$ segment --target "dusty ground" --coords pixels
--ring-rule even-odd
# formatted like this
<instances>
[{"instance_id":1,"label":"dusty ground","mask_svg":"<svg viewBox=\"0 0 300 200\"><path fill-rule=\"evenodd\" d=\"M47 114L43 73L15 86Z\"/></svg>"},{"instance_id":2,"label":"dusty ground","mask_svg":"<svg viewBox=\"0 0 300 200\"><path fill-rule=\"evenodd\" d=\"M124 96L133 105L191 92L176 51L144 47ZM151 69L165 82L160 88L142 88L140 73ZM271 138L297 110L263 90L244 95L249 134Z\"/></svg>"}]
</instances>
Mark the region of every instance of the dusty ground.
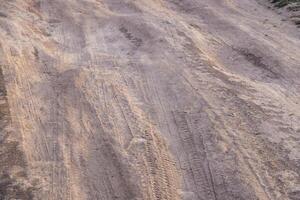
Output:
<instances>
[{"instance_id":1,"label":"dusty ground","mask_svg":"<svg viewBox=\"0 0 300 200\"><path fill-rule=\"evenodd\" d=\"M85 200L177 200L300 200L300 32L292 22L282 21L282 17L253 0L39 0L1 0L0 5L0 63L3 72L0 77L0 125L1 129L0 166L0 199Z\"/></svg>"}]
</instances>

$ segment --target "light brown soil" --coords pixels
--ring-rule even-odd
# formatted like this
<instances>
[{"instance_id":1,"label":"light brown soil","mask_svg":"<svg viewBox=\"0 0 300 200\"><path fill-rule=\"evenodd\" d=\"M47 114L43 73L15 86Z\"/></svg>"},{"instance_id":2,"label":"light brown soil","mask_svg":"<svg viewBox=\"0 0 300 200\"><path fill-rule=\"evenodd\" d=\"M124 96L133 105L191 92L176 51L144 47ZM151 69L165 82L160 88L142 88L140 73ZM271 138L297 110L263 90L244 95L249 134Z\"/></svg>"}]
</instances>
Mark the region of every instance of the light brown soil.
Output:
<instances>
[{"instance_id":1,"label":"light brown soil","mask_svg":"<svg viewBox=\"0 0 300 200\"><path fill-rule=\"evenodd\" d=\"M0 116L1 120L0 175L0 199L83 200L232 200L300 200L300 31L290 22L281 20L281 16L252 0L54 0L0 0L0 64L3 72L0 77Z\"/></svg>"}]
</instances>

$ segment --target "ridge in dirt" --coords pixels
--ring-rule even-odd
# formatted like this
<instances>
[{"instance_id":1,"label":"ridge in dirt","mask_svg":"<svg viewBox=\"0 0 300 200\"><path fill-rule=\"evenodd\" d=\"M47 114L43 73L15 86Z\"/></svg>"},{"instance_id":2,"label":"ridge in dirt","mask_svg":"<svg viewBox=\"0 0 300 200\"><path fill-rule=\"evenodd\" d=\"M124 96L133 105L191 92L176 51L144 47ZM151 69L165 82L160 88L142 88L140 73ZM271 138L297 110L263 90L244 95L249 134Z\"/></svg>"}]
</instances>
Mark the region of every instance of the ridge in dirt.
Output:
<instances>
[{"instance_id":1,"label":"ridge in dirt","mask_svg":"<svg viewBox=\"0 0 300 200\"><path fill-rule=\"evenodd\" d=\"M284 5L286 1L279 1L247 0L22 0L0 1L0 199L45 200L300 200L300 33L295 20L299 14L295 3Z\"/></svg>"}]
</instances>

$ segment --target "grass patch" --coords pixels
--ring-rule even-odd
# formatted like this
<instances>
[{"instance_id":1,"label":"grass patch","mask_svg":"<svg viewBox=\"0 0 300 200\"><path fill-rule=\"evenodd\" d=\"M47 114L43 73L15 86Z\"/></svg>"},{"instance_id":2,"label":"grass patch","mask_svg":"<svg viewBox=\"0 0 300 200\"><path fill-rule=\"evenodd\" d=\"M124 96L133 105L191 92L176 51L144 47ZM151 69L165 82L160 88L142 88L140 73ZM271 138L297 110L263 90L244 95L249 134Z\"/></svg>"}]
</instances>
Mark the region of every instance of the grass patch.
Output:
<instances>
[{"instance_id":1,"label":"grass patch","mask_svg":"<svg viewBox=\"0 0 300 200\"><path fill-rule=\"evenodd\" d=\"M271 0L271 3L274 3L276 7L281 8L286 6L292 3L300 3L300 0Z\"/></svg>"}]
</instances>

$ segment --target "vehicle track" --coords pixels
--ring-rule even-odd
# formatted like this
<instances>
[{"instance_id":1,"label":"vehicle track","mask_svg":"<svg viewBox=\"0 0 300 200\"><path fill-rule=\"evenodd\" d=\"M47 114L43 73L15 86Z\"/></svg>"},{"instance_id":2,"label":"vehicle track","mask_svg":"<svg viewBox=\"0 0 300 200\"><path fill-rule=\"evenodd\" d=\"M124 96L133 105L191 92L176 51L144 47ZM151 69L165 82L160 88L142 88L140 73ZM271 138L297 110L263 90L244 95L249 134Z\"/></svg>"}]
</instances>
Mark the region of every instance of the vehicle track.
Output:
<instances>
[{"instance_id":1,"label":"vehicle track","mask_svg":"<svg viewBox=\"0 0 300 200\"><path fill-rule=\"evenodd\" d=\"M91 200L180 200L298 200L300 193L300 126L300 68L300 34L295 25L282 19L280 15L256 2L248 0L142 0L138 1L104 0L16 0L0 2L0 126L0 199Z\"/></svg>"}]
</instances>

